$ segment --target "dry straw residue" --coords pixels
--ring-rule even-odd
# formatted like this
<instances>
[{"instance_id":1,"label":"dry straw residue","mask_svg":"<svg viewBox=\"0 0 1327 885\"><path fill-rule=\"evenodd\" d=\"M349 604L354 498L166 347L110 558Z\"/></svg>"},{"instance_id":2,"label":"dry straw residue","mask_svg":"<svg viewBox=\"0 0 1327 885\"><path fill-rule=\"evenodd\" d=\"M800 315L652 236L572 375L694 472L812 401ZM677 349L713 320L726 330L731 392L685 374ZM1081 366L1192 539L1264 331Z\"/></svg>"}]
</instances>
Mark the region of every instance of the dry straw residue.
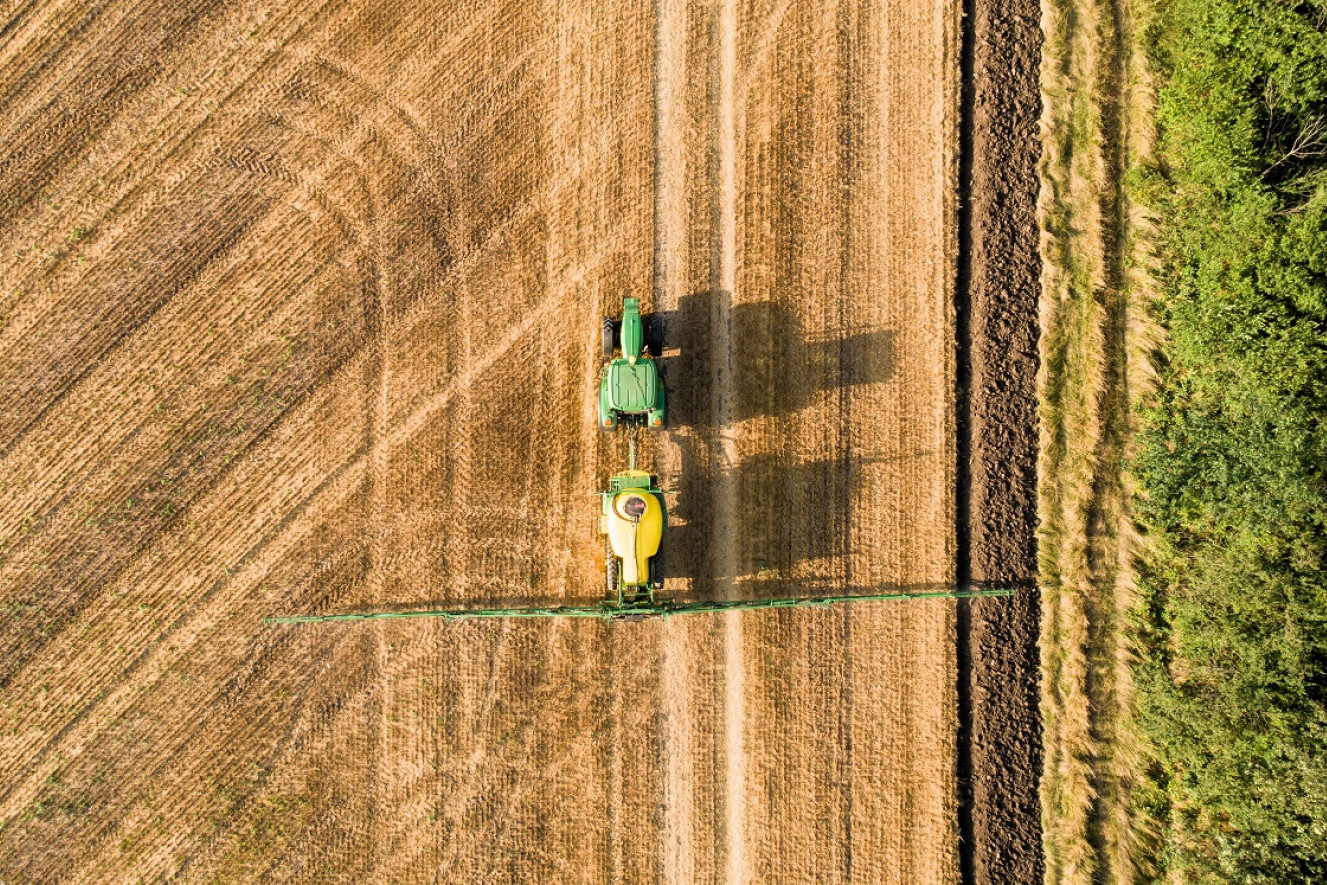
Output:
<instances>
[{"instance_id":1,"label":"dry straw residue","mask_svg":"<svg viewBox=\"0 0 1327 885\"><path fill-rule=\"evenodd\" d=\"M1135 425L1134 408L1153 383L1150 359L1156 336L1147 314L1152 228L1142 207L1134 203L1125 184L1126 172L1150 156L1153 92L1139 37L1148 10L1121 0L1047 0L1043 5L1043 148L1040 214L1043 256L1040 502L1040 565L1043 594L1042 658L1045 753L1042 798L1048 883L1129 883L1139 877L1140 840L1148 839L1148 826L1129 799L1143 756L1134 723L1128 614L1134 599L1133 559L1136 545L1125 466Z\"/></svg>"}]
</instances>

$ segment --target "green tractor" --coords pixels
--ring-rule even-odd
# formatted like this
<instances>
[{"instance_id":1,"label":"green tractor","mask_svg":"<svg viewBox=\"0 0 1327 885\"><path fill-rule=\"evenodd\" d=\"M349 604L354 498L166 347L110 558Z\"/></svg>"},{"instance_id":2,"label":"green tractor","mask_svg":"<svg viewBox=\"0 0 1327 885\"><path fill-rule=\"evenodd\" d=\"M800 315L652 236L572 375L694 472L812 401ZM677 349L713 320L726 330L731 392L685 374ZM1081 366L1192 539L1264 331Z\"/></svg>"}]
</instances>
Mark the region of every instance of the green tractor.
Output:
<instances>
[{"instance_id":1,"label":"green tractor","mask_svg":"<svg viewBox=\"0 0 1327 885\"><path fill-rule=\"evenodd\" d=\"M602 353L606 362L601 373L599 388L598 421L601 430L611 432L621 424L644 425L652 429L662 429L666 423L665 389L656 359L660 355L662 347L662 330L658 317L653 317L648 327L649 337L648 348L646 338L647 327L640 314L639 299L625 296L621 322L604 316L602 330ZM621 355L614 358L614 353L620 346Z\"/></svg>"}]
</instances>

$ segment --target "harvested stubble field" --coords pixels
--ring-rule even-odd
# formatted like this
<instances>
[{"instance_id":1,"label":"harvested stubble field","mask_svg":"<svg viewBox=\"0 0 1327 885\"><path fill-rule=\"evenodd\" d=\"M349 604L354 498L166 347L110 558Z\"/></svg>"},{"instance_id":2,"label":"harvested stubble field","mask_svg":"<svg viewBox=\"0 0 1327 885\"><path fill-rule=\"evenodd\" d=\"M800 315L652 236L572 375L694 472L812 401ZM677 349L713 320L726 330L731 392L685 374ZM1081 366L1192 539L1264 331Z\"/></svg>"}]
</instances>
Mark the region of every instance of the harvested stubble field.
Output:
<instances>
[{"instance_id":1,"label":"harvested stubble field","mask_svg":"<svg viewBox=\"0 0 1327 885\"><path fill-rule=\"evenodd\" d=\"M1026 453L1001 449L1016 495L991 505L981 446L984 348L955 332L965 281L998 302L1002 283L982 284L979 200L963 220L959 174L981 182L980 164L958 161L973 43L955 3L913 2L284 4L149 2L19 4L0 23L0 855L0 881L875 882L1030 881L1019 840L1036 839L1036 818L1011 818L1022 831L985 833L983 820L1006 821L1034 757L981 761L982 741L1006 724L983 720L982 644L1035 651L1035 636L985 636L954 603L929 602L616 624L552 621L263 627L263 616L404 606L595 600L603 586L593 493L626 458L623 440L598 434L592 415L599 321L631 293L665 316L672 427L643 450L671 497L667 592L694 598L948 586L958 578L1020 579L1019 555L976 555L998 535L959 527L993 505L1015 549L1028 538ZM1008 734L1024 736L1036 711L1013 704Z\"/></svg>"}]
</instances>

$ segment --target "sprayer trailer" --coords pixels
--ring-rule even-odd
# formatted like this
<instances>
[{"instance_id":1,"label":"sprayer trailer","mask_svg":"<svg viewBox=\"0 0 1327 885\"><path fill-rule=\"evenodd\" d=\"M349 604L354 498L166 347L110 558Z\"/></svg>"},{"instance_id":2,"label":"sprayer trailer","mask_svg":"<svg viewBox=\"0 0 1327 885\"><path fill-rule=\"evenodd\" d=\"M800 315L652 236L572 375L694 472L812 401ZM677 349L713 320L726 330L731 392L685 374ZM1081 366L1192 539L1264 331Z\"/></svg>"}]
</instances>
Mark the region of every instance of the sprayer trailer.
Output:
<instances>
[{"instance_id":1,"label":"sprayer trailer","mask_svg":"<svg viewBox=\"0 0 1327 885\"><path fill-rule=\"evenodd\" d=\"M600 517L600 533L606 537L605 563L608 594L624 602L662 588L663 576L658 553L667 522L664 495L647 472L631 469L611 477L608 491L601 492L602 510Z\"/></svg>"}]
</instances>

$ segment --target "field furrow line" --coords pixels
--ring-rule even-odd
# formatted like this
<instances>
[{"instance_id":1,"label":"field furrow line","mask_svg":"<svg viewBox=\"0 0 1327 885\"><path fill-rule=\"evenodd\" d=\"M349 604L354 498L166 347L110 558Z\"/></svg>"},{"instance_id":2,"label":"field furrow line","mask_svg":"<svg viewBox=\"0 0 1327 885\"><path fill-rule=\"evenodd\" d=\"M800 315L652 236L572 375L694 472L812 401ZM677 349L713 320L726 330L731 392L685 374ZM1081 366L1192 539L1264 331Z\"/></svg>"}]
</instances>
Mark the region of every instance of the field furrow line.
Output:
<instances>
[{"instance_id":1,"label":"field furrow line","mask_svg":"<svg viewBox=\"0 0 1327 885\"><path fill-rule=\"evenodd\" d=\"M176 304L166 315L158 315L145 329L155 347L156 358L146 363L129 352L97 367L96 388L79 391L56 425L44 428L41 438L30 440L19 453L11 453L9 461L39 465L21 497L16 495L15 511L0 529L13 533L20 517L42 526L90 481L103 491L109 481L101 477L90 453L99 452L129 458L140 456L160 467L172 459L171 450L158 451L143 442L131 447L139 435L147 433L152 440L182 440L210 415L218 422L224 415L199 399L184 401L186 393L196 396L200 388L223 395L233 404L243 396L228 379L243 361L243 350L237 354L234 342L217 334L203 347L168 344L172 333L190 325L204 304ZM272 340L279 335L278 328L301 316L298 306L283 298L281 283L261 289L243 302L215 293L217 319L226 321L240 336L264 330ZM295 285L309 285L321 271L318 261L300 262L301 253L290 253L273 270L288 269ZM157 379L176 374L176 360L188 365L190 352L204 365L191 379L200 387L190 389L188 375L175 381L173 387L157 391ZM123 400L131 391L139 394L115 415L113 421L97 422L104 415L105 389L119 389ZM232 244L227 257L212 263L220 283L235 270L236 247ZM162 413L168 405L174 411L185 409L184 431L169 429ZM90 423L102 425L94 436L71 433L70 429ZM59 446L60 438L80 438L78 447ZM9 551L10 561L23 545ZM132 476L119 484L140 482Z\"/></svg>"},{"instance_id":2,"label":"field furrow line","mask_svg":"<svg viewBox=\"0 0 1327 885\"><path fill-rule=\"evenodd\" d=\"M50 199L24 204L10 221L26 230L38 227L37 239L11 252L0 240L1 276L26 283L33 273L41 272L47 252L64 244L70 220L55 211L67 204L81 205L90 180L106 188L80 221L91 221L90 233L104 226L138 229L150 224L152 207L160 196L194 180L204 159L189 159L186 153L198 141L225 131L223 110L257 81L256 95L275 91L280 77L258 78L281 57L276 50L246 47L241 52L225 51L214 62L206 81L212 88L175 89L160 82L142 93L133 105L99 131L94 150L76 164L64 165L46 187ZM290 6L281 15L265 22L278 46L295 39L308 26L299 6ZM0 333L0 351L4 342L24 336L29 324L50 308L30 304L28 310L11 319ZM20 262L27 255L26 270ZM145 130L153 139L142 137Z\"/></svg>"},{"instance_id":3,"label":"field furrow line","mask_svg":"<svg viewBox=\"0 0 1327 885\"><path fill-rule=\"evenodd\" d=\"M237 251L247 239L253 239L251 230L255 217L260 221L270 208L270 204L244 218L235 218L218 237L216 230L198 230L198 243L211 241L211 246L201 257L201 263L185 267L182 272L170 271L162 276L172 281L171 285L159 287L128 321L116 322L117 317L103 315L91 319L92 335L101 338L101 342L93 344L93 352L82 360L82 367L68 374L51 397L44 402L26 422L17 427L0 449L0 462L6 460L34 429L43 423L52 412L58 410L77 389L89 379L105 373L105 365L115 354L133 343L171 301L197 288L213 266L226 269L234 262ZM191 244L180 250L185 255L202 251ZM237 214L245 207L227 207ZM37 359L23 361L30 367Z\"/></svg>"},{"instance_id":4,"label":"field furrow line","mask_svg":"<svg viewBox=\"0 0 1327 885\"><path fill-rule=\"evenodd\" d=\"M227 606L244 613L230 616L243 618L250 632L259 632L262 613L243 611L243 603L234 597L256 584L318 524L298 516L336 506L362 484L366 470L366 460L361 456L349 461L327 479L288 517L284 529L265 544L249 548L236 574L219 577L194 605L180 612L170 626L160 634L126 670L116 687L84 709L59 737L60 745L83 745L105 725L123 716L168 669L175 653L165 640L170 639L176 648L196 644L220 617ZM12 818L31 801L53 767L51 760L28 765L25 775L0 797L0 818ZM41 756L50 757L52 745ZM221 605L223 612L210 610Z\"/></svg>"},{"instance_id":5,"label":"field furrow line","mask_svg":"<svg viewBox=\"0 0 1327 885\"><path fill-rule=\"evenodd\" d=\"M97 518L111 521L101 533L122 536L120 544L105 544L93 551L85 549L85 513L74 514L72 507L64 508L58 524L51 530L31 535L32 543L21 547L0 569L0 575L9 574L12 587L41 587L45 594L22 597L23 605L38 605L37 616L45 621L47 633L81 611L98 591L134 562L163 530L188 518L189 511L253 452L281 426L289 410L312 393L317 384L297 391L293 402L283 403L279 409L252 409L248 414L255 424L242 421L242 433L232 441L235 446L228 455L223 444L181 461L171 454L204 423L201 417L174 434L147 419L130 428L127 439L109 453L114 457L131 440L139 447L129 454L148 453L148 463L128 464L118 472L124 479L92 478L89 494L98 493L111 504ZM165 474L172 489L178 481L203 483L191 489L187 485L164 499L170 508L155 507L122 530L113 527L127 519L113 516L132 508L134 499L149 499L158 480L142 478ZM61 587L59 578L72 572L76 585ZM70 500L76 489L61 497L52 512ZM146 469L152 458L158 459L150 471Z\"/></svg>"},{"instance_id":6,"label":"field furrow line","mask_svg":"<svg viewBox=\"0 0 1327 885\"><path fill-rule=\"evenodd\" d=\"M90 880L106 878L107 871L123 867L124 842L130 842L140 855L135 866L146 875L162 876L171 871L170 848L191 838L188 855L206 849L196 841L223 807L227 815L243 822L272 783L269 773L290 745L300 724L303 697L318 680L303 655L282 652L308 647L296 637L277 638L270 647L253 637L252 624L230 622L217 628L217 641L242 650L241 680L228 680L220 694L205 698L207 713L199 719L185 715L157 720L153 742L160 748L153 752L134 746L120 764L134 772L126 779L132 788L106 802L108 823L75 834L81 845L97 849L85 869ZM126 719L160 708L187 711L187 705L172 697L177 687L162 683L147 691ZM262 748L255 754L208 753L198 751L212 742ZM143 801L148 788L158 792L166 813L156 803ZM236 634L225 633L225 626L239 627ZM269 691L276 695L259 698L251 696Z\"/></svg>"},{"instance_id":7,"label":"field furrow line","mask_svg":"<svg viewBox=\"0 0 1327 885\"><path fill-rule=\"evenodd\" d=\"M150 571L153 564L160 561L163 556L177 553L181 547L181 539L191 528L194 520L181 518L173 521L165 534L123 563L123 574L133 574L135 569ZM312 410L315 415L321 406L319 400L312 399L307 407L298 403L292 404L294 417L264 430L265 436L255 438L255 443L269 437L283 445L303 426L297 417ZM197 516L208 515L208 507L223 507L222 513L234 513L243 500L236 500L234 491L229 485L223 490L224 494L209 504L211 490L219 489L219 480L209 485L209 489L199 493L192 505L198 508ZM228 474L242 476L254 465L274 462L271 457L263 456L261 448L255 449L252 443L244 454L227 467ZM107 604L107 596L116 592L114 583L110 583L97 598L99 606ZM283 488L277 485L270 490L264 490L264 494L271 494ZM192 544L182 555L189 556L195 548ZM342 367L334 366L330 369L340 373ZM353 352L345 358L353 362ZM305 395L316 393L316 388ZM283 499L288 499L289 495L282 495Z\"/></svg>"},{"instance_id":8,"label":"field furrow line","mask_svg":"<svg viewBox=\"0 0 1327 885\"><path fill-rule=\"evenodd\" d=\"M246 796L240 811L263 810L265 803L309 789L332 753L333 734L353 731L358 724L359 705L365 702L369 672L363 668L353 674L339 668L340 681L330 699L319 706L307 697L319 688L320 680L311 678L303 685L298 701L304 707L293 711L286 730L291 734L287 755L269 754L271 773ZM196 829L207 831L196 835L181 827L174 840L176 864L168 866L162 861L159 875L188 881L192 870L225 871L229 855L241 852L246 835L241 827L215 828L204 823ZM271 872L283 864L296 869L312 867L328 869L326 854L344 844L349 822L342 818L346 808L329 804L298 835L300 840L287 852L273 853L272 862L260 878L275 879ZM84 866L84 879L108 875L123 859L104 848L99 857L103 867ZM351 656L331 653L326 657L344 660ZM303 708L315 707L308 716L301 715ZM330 661L317 670L326 671Z\"/></svg>"},{"instance_id":9,"label":"field furrow line","mask_svg":"<svg viewBox=\"0 0 1327 885\"><path fill-rule=\"evenodd\" d=\"M205 173L213 158L206 155L181 164L180 171L157 175L157 182L148 188L147 179L215 122L206 116L205 91L184 100L183 106L196 108L203 113L192 120L178 108L149 128L179 127L179 138L160 138L154 143L163 147L156 166L140 148L115 150L115 144L105 145L105 153L116 162L126 163L126 156L135 159L122 170L96 168L96 180L111 179L113 189L121 179L126 182L102 199L110 201L91 231L91 258L115 254L120 241L132 246L145 222L160 212L161 194L172 194L177 186L188 186ZM39 321L59 317L60 337L65 338L70 314L79 315L92 302L78 295L92 281L82 277L75 279L58 279L47 282L47 294L58 291L60 304L39 303L28 297L16 314L11 314L0 333L0 355L50 336L51 330L42 328ZM40 256L51 245L61 254L68 231L67 223L52 216L42 235L49 242L41 250L29 250L31 270L25 272L16 267L6 268L5 275L21 279L16 292L32 290L31 273L48 273ZM127 333L110 322L104 311L94 319L94 334L113 334L113 346L126 340ZM223 106L264 69L270 56L242 74L237 84L228 84ZM118 292L111 305L128 303L118 295L125 289L142 289L118 278L111 287ZM63 266L76 273L75 266L66 261L57 263L49 273L58 273ZM105 350L96 358L85 361L84 373L107 355ZM196 210L186 222L190 227L199 225ZM48 205L57 205L69 197L56 196ZM160 263L161 257L149 256L148 262ZM158 223L172 224L169 220L158 218ZM21 251L15 255L15 262L23 255ZM14 440L8 441L6 450L12 447ZM68 382L58 391L62 396ZM123 267L123 261L110 267ZM126 138L130 128L123 127Z\"/></svg>"},{"instance_id":10,"label":"field furrow line","mask_svg":"<svg viewBox=\"0 0 1327 885\"><path fill-rule=\"evenodd\" d=\"M9 201L28 203L62 171L76 164L90 149L88 136L111 123L138 94L169 75L185 46L199 42L220 17L221 4L211 0L191 0L188 4L153 4L139 12L162 23L161 28L144 28L131 16L111 17L107 22L115 28L104 39L117 46L133 48L126 54L135 62L127 66L116 65L117 58L92 49L99 44L88 42L88 51L72 57L69 64L56 74L51 89L40 95L46 102L8 119L15 122L5 135L6 155L0 167L0 196ZM168 45L164 37L173 30L180 45ZM40 119L48 121L46 126L38 125Z\"/></svg>"},{"instance_id":11,"label":"field furrow line","mask_svg":"<svg viewBox=\"0 0 1327 885\"><path fill-rule=\"evenodd\" d=\"M249 244L269 237L274 220L269 213L262 213L256 227L241 228L241 238L227 248L215 254L197 278L186 281L191 289L216 289L226 275L234 271L239 262L247 260ZM101 377L106 375L109 352L103 352L100 357L90 362L82 375L75 379L75 383L65 386L55 400L23 430L10 446L10 451L32 427L35 422L52 408L66 400L78 383L86 378L95 370ZM112 349L124 348L132 343L139 330L145 328L159 312L155 310L142 320L119 332L111 345ZM310 177L325 180L326 176L314 172L311 176L297 175L294 180L317 200L316 187L309 182ZM69 483L66 472L53 466L41 472L53 477L59 477L64 484ZM366 238L360 229L354 232L353 242L364 246ZM360 181L361 188L367 193L368 182ZM372 218L372 210L366 206L367 217ZM21 505L14 513L21 513L25 509ZM71 453L65 450L66 460ZM317 266L317 262L311 262L309 266ZM167 303L162 301L158 309Z\"/></svg>"},{"instance_id":12,"label":"field furrow line","mask_svg":"<svg viewBox=\"0 0 1327 885\"><path fill-rule=\"evenodd\" d=\"M296 531L285 533L282 544L275 544L256 552L235 578L227 577L216 580L194 607L179 615L173 625L136 660L119 683L61 738L62 759L75 754L74 748L96 747L99 738L112 739L114 723L133 722L132 710L145 708L151 692L169 673L178 648L197 646L213 634L218 624L235 625L240 636L261 636L260 612L253 612L243 593L264 578L276 562L287 557L313 526L309 520L295 522ZM60 762L52 757L35 768L0 801L0 817L11 820L34 800ZM166 731L139 747L139 752L150 752L152 760L146 760L146 775L152 778L193 734L191 728L162 726ZM361 472L345 472L310 499L312 506L322 506L346 495L364 479ZM192 693L192 702L167 706L181 722L195 715L195 704L206 708L208 699L217 699L224 686L217 686L201 694ZM204 755L199 764L240 764L240 759L224 756ZM124 793L120 801L137 801L133 793ZM105 825L114 825L117 815L106 818Z\"/></svg>"},{"instance_id":13,"label":"field furrow line","mask_svg":"<svg viewBox=\"0 0 1327 885\"><path fill-rule=\"evenodd\" d=\"M36 97L30 95L27 103L20 104L18 97L31 84L38 82L45 71L54 64L71 35L95 39L92 25L105 15L105 9L80 7L77 3L68 3L57 12L45 5L45 15L35 16L30 13L40 5L39 0L25 0L20 8L16 8L0 28L0 107L12 108L15 116L28 113ZM37 57L25 67L20 62L33 56ZM0 136L0 144L7 140L9 132Z\"/></svg>"}]
</instances>

